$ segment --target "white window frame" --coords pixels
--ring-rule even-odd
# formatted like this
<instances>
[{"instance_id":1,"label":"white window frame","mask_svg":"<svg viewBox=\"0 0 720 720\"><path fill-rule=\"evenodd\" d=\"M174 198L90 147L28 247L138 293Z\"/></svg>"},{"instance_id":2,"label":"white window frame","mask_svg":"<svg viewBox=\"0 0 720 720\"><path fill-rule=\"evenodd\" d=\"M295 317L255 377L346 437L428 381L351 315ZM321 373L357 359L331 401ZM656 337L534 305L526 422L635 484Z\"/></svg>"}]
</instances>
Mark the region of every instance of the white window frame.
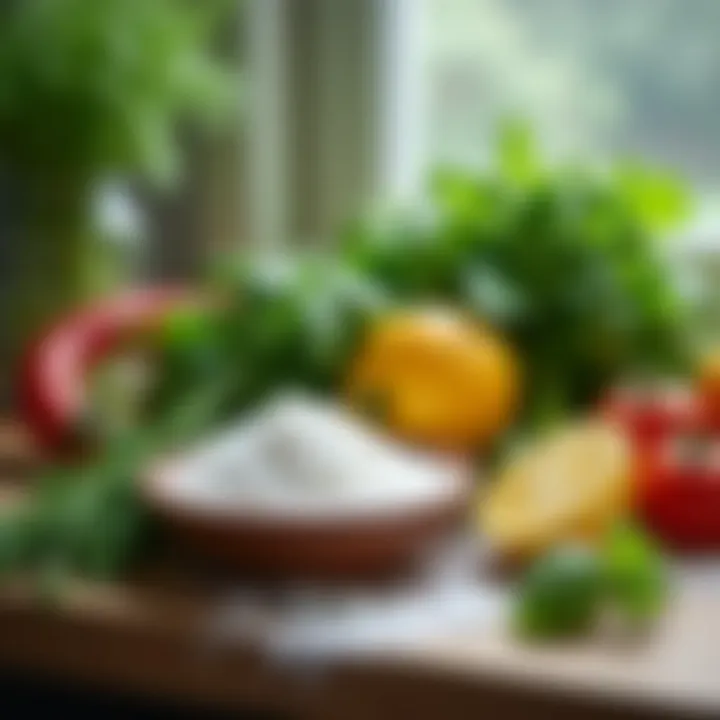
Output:
<instances>
[{"instance_id":1,"label":"white window frame","mask_svg":"<svg viewBox=\"0 0 720 720\"><path fill-rule=\"evenodd\" d=\"M269 0L247 3L246 34L248 83L249 87L246 115L247 155L244 159L244 196L242 204L247 210L243 232L255 249L274 251L290 243L314 244L330 242L342 222L375 203L406 199L416 193L422 176L423 144L423 98L421 76L412 65L419 53L422 29L422 0ZM304 219L299 222L296 208L302 208ZM319 135L321 143L309 135Z\"/></svg>"}]
</instances>

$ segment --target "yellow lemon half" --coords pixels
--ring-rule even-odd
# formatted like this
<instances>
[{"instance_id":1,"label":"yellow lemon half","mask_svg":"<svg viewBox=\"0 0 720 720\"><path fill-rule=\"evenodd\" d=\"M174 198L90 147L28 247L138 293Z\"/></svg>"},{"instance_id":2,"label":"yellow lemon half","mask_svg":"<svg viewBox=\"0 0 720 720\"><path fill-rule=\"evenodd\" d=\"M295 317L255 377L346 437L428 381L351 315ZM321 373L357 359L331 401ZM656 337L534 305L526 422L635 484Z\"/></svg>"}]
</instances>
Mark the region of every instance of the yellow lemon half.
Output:
<instances>
[{"instance_id":1,"label":"yellow lemon half","mask_svg":"<svg viewBox=\"0 0 720 720\"><path fill-rule=\"evenodd\" d=\"M509 556L527 557L538 554L556 544L575 540L592 541L605 531L609 525L624 514L629 507L631 494L631 461L630 450L623 436L613 428L598 421L588 421L563 428L531 444L510 459L480 502L478 516L480 527L495 549Z\"/></svg>"}]
</instances>

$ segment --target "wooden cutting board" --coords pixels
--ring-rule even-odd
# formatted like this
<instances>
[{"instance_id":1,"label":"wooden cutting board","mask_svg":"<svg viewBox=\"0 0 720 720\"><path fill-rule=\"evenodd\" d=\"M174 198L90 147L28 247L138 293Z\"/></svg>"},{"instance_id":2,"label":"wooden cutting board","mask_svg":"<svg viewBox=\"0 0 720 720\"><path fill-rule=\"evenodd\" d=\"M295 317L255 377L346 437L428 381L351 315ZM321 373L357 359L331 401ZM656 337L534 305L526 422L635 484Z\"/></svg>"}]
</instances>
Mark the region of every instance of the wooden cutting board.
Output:
<instances>
[{"instance_id":1,"label":"wooden cutting board","mask_svg":"<svg viewBox=\"0 0 720 720\"><path fill-rule=\"evenodd\" d=\"M309 676L294 669L270 667L250 645L213 646L207 632L217 588L198 580L182 562L167 558L122 584L74 586L57 605L46 605L25 591L6 589L0 597L0 664L8 668L99 688L206 706L259 709L295 717L358 719L406 718L561 718L720 717L720 582L698 571L691 582L683 582L662 624L650 637L622 644L588 642L583 645L549 649L523 647L513 642L503 631L482 629L440 641L426 642L361 662L346 663ZM7 498L31 481L38 461L29 443L15 425L0 423L0 490Z\"/></svg>"}]
</instances>

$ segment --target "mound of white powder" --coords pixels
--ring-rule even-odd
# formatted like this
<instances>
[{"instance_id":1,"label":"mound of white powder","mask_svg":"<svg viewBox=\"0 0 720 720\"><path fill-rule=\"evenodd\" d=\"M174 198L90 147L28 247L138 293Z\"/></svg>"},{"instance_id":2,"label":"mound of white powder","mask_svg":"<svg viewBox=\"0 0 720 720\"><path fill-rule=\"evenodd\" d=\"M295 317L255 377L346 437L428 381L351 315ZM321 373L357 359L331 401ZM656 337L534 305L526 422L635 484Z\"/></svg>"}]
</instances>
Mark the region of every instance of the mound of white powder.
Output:
<instances>
[{"instance_id":1,"label":"mound of white powder","mask_svg":"<svg viewBox=\"0 0 720 720\"><path fill-rule=\"evenodd\" d=\"M431 505L457 492L459 480L457 466L449 461L413 452L373 432L348 413L338 407L294 394L285 394L276 398L247 420L229 428L185 457L175 471L173 490L176 500L209 509L263 514L340 516L382 512Z\"/></svg>"}]
</instances>

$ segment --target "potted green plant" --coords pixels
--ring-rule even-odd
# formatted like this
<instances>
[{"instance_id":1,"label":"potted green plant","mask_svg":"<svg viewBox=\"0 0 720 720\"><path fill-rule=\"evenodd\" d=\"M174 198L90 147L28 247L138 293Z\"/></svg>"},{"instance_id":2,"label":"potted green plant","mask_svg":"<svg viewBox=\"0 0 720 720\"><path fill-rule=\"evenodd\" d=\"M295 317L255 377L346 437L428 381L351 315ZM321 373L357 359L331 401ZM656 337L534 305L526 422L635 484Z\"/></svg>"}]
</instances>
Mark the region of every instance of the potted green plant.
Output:
<instances>
[{"instance_id":1,"label":"potted green plant","mask_svg":"<svg viewBox=\"0 0 720 720\"><path fill-rule=\"evenodd\" d=\"M212 52L220 11L229 7L228 2L171 0L25 0L11 3L0 14L0 170L12 195L7 207L15 230L0 239L0 251L13 258L4 290L8 319L3 330L6 345L17 346L49 317L85 299L92 286L99 232L94 220L93 199L107 178L128 177L168 184L179 176L181 153L175 138L179 126L215 118L232 96L232 71Z\"/></svg>"}]
</instances>

